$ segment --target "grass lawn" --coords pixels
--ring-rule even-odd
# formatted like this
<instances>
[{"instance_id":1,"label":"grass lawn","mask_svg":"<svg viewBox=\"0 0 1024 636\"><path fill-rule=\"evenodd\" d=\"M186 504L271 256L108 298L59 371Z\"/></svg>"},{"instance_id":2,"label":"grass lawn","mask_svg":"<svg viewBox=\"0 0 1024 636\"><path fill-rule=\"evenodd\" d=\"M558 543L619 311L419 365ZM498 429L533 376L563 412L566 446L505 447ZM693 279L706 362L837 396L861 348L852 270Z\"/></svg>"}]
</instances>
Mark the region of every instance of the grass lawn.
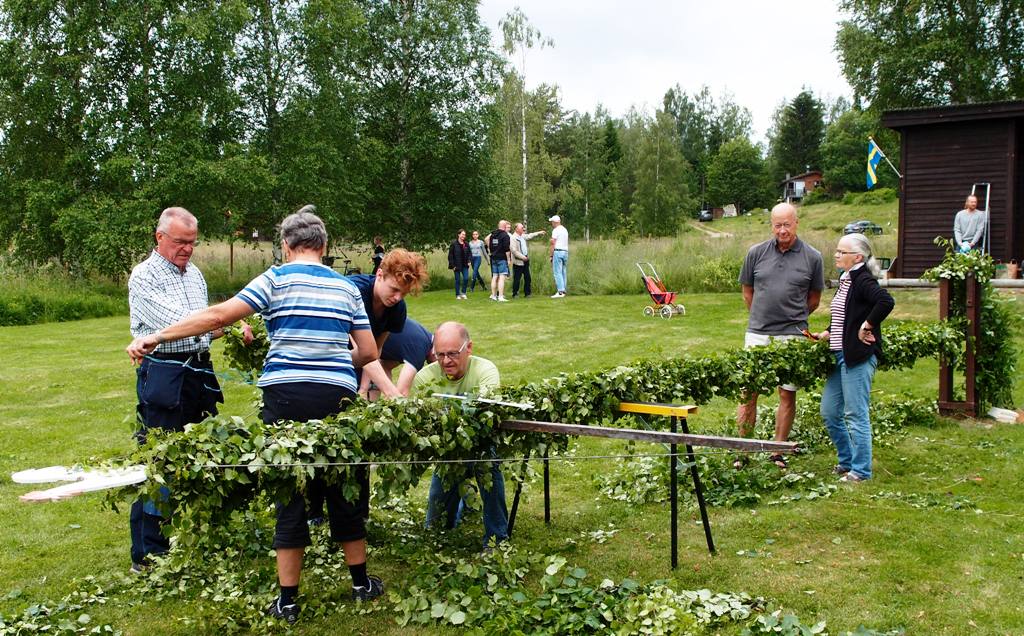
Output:
<instances>
[{"instance_id":1,"label":"grass lawn","mask_svg":"<svg viewBox=\"0 0 1024 636\"><path fill-rule=\"evenodd\" d=\"M914 429L894 447L875 449L876 480L854 487L842 487L830 499L710 510L718 556L708 555L695 510L683 515L679 570L668 568L667 505L632 506L603 497L593 478L613 468L609 459L553 462L553 524L545 528L539 482L529 482L516 527L515 544L540 553L560 552L599 579L670 580L675 588L743 592L765 597L799 616L806 626L825 618L832 633L862 624L881 630L900 628L919 634L1007 634L1024 632L1024 609L1020 594L1024 572L1024 507L1020 503L1024 426L946 421L938 428ZM642 317L645 295L536 298L501 305L488 301L482 291L459 303L440 290L410 300L410 314L428 326L455 317L469 325L476 352L497 362L507 384L561 373L610 367L638 357L693 355L740 346L746 317L739 294L684 295L688 315L667 320ZM122 349L128 342L126 317L0 329L0 428L3 432L0 472L119 456L130 450L135 375ZM21 504L16 497L31 488L0 480L0 613L7 615L84 587L84 576L122 587L128 563L127 514L103 508L98 494L54 504ZM181 634L203 631L201 616L216 605L186 597L143 601L91 607L92 620L108 622L126 633ZM368 615L312 617L296 627L296 633L437 633L455 628L403 629L395 625L383 602ZM925 361L909 372L878 374L875 389L934 398L937 392L936 364ZM690 420L693 432L731 432L734 405L715 400ZM935 293L898 291L895 317L925 319L935 317ZM377 545L370 567L396 586L409 565L385 545ZM474 554L480 529L478 516L453 533L447 549L464 557ZM230 382L224 413L253 416L249 386ZM827 450L793 458L790 470L826 473L834 461ZM579 456L624 452L622 443L589 439L574 446ZM422 518L424 484L407 499L413 515ZM594 530L616 531L602 543L592 538ZM969 501L978 511L945 505L953 501ZM1018 405L1024 393L1019 374L1014 388ZM338 587L347 588L347 573L337 573ZM827 317L819 311L812 326L820 328ZM181 621L199 615L199 625Z\"/></svg>"}]
</instances>

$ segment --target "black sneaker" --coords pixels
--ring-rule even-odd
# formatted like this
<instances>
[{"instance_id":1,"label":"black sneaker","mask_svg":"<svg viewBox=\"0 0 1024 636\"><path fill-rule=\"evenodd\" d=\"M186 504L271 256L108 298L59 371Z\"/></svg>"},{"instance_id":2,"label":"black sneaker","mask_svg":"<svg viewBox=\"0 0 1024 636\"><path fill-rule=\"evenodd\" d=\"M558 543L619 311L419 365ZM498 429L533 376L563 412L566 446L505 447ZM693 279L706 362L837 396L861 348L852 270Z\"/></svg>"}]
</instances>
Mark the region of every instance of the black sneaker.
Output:
<instances>
[{"instance_id":1,"label":"black sneaker","mask_svg":"<svg viewBox=\"0 0 1024 636\"><path fill-rule=\"evenodd\" d=\"M285 605L280 605L280 596L267 608L265 614L270 617L284 620L289 624L295 624L299 616L299 609L298 605L294 603Z\"/></svg>"},{"instance_id":2,"label":"black sneaker","mask_svg":"<svg viewBox=\"0 0 1024 636\"><path fill-rule=\"evenodd\" d=\"M133 562L130 568L129 573L135 575L142 575L146 573L149 566L145 564Z\"/></svg>"},{"instance_id":3,"label":"black sneaker","mask_svg":"<svg viewBox=\"0 0 1024 636\"><path fill-rule=\"evenodd\" d=\"M369 586L354 586L352 594L353 600L362 601L371 601L384 594L384 585L382 580L378 576L368 575Z\"/></svg>"}]
</instances>

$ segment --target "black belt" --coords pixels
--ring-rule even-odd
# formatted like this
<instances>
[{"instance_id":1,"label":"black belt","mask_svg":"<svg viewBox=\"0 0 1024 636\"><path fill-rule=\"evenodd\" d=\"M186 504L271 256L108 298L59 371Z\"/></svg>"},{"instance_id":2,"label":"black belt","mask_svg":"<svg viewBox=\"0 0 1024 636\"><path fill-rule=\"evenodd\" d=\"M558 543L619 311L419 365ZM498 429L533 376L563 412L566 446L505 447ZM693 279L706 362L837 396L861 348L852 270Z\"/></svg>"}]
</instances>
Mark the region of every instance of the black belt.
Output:
<instances>
[{"instance_id":1,"label":"black belt","mask_svg":"<svg viewBox=\"0 0 1024 636\"><path fill-rule=\"evenodd\" d=\"M159 360L171 360L184 363L191 361L196 361L202 363L209 363L211 360L209 349L204 351L179 353L154 353L149 356Z\"/></svg>"},{"instance_id":2,"label":"black belt","mask_svg":"<svg viewBox=\"0 0 1024 636\"><path fill-rule=\"evenodd\" d=\"M566 249L556 249L553 251L560 252L568 252L568 250Z\"/></svg>"}]
</instances>

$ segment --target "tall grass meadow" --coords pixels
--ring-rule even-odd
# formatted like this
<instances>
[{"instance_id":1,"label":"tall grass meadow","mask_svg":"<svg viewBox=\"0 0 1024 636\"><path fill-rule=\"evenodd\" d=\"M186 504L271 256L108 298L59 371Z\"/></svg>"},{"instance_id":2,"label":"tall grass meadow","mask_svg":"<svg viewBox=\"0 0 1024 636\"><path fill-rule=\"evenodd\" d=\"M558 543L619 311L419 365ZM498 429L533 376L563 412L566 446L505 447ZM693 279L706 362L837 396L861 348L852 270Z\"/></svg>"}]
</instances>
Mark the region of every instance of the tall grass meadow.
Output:
<instances>
[{"instance_id":1,"label":"tall grass meadow","mask_svg":"<svg viewBox=\"0 0 1024 636\"><path fill-rule=\"evenodd\" d=\"M128 311L126 295L118 284L103 278L82 278L65 275L58 267L49 265L33 270L23 270L10 263L0 262L0 326L26 325L49 322L62 322L124 314Z\"/></svg>"},{"instance_id":2,"label":"tall grass meadow","mask_svg":"<svg viewBox=\"0 0 1024 636\"><path fill-rule=\"evenodd\" d=\"M718 220L707 224L687 223L674 237L582 240L581 229L566 221L570 236L570 257L568 267L568 294L573 295L645 294L636 262L652 263L668 290L689 293L739 292L738 274L746 251L753 244L771 237L768 212L760 211L747 216ZM69 276L53 262L33 270L24 270L13 263L0 261L0 326L75 320L128 313L124 277L119 282L97 277L83 278ZM804 206L800 212L799 236L822 252L827 280L838 277L831 256L845 224L862 218L883 226L883 234L870 237L877 257L896 257L897 205L884 193L871 193L873 198L851 198L852 203L833 202ZM206 278L212 303L228 299L273 262L270 242L250 242L202 241L192 258ZM548 235L530 241L532 286L534 295L549 295L555 292L548 254ZM431 279L426 290L453 290L454 275L447 267L447 249L441 249L425 254ZM337 271L342 271L344 258L367 273L372 269L370 246L331 245ZM486 263L481 266L481 276L490 284L490 269ZM512 280L506 282L505 294L511 295Z\"/></svg>"},{"instance_id":3,"label":"tall grass meadow","mask_svg":"<svg viewBox=\"0 0 1024 636\"><path fill-rule=\"evenodd\" d=\"M610 295L645 293L636 262L651 263L670 291L723 292L739 290L737 280L746 245L697 234L691 231L672 238L639 239L626 245L614 240L570 241L570 256L568 266L568 293L572 295ZM533 294L552 294L555 290L546 242L541 238L530 243ZM453 273L447 269L447 253L435 252L427 256L428 268L431 278L430 289L452 289L454 285ZM490 268L484 263L481 267L481 277L490 282ZM511 275L505 287L505 295L511 295Z\"/></svg>"},{"instance_id":4,"label":"tall grass meadow","mask_svg":"<svg viewBox=\"0 0 1024 636\"><path fill-rule=\"evenodd\" d=\"M645 293L636 262L649 262L654 266L668 290L694 293L739 292L738 276L744 256L751 245L772 237L768 211L760 211L747 216L717 220L706 224L689 223L674 237L650 238L639 237L624 243L620 240L602 239L586 242L579 238L580 231L567 223L570 236L570 256L568 266L568 294L573 295L599 295ZM883 234L870 237L876 256L893 258L897 251L897 207L892 201L847 204L834 202L804 207L800 212L799 237L822 252L826 279L838 278L832 256L845 224L855 220L866 219L883 226ZM554 293L546 236L530 242L532 280L535 293ZM440 251L427 256L431 280L430 289L453 289L454 275L447 268L447 251ZM481 268L481 275L489 282L489 269L485 263ZM510 280L506 285L506 295L511 294Z\"/></svg>"}]
</instances>

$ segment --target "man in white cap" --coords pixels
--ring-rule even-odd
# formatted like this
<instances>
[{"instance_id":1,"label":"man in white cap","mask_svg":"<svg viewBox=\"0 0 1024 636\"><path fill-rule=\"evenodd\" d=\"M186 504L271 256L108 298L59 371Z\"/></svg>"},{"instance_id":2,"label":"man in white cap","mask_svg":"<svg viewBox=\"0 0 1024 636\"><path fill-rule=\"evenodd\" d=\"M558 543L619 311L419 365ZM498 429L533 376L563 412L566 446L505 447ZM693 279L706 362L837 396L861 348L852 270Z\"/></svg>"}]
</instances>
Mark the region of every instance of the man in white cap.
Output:
<instances>
[{"instance_id":1,"label":"man in white cap","mask_svg":"<svg viewBox=\"0 0 1024 636\"><path fill-rule=\"evenodd\" d=\"M556 292L550 298L563 298L566 294L566 281L568 254L568 233L565 227L561 225L560 215L555 215L549 218L553 228L551 233L549 257L551 261L553 274L556 288Z\"/></svg>"}]
</instances>

